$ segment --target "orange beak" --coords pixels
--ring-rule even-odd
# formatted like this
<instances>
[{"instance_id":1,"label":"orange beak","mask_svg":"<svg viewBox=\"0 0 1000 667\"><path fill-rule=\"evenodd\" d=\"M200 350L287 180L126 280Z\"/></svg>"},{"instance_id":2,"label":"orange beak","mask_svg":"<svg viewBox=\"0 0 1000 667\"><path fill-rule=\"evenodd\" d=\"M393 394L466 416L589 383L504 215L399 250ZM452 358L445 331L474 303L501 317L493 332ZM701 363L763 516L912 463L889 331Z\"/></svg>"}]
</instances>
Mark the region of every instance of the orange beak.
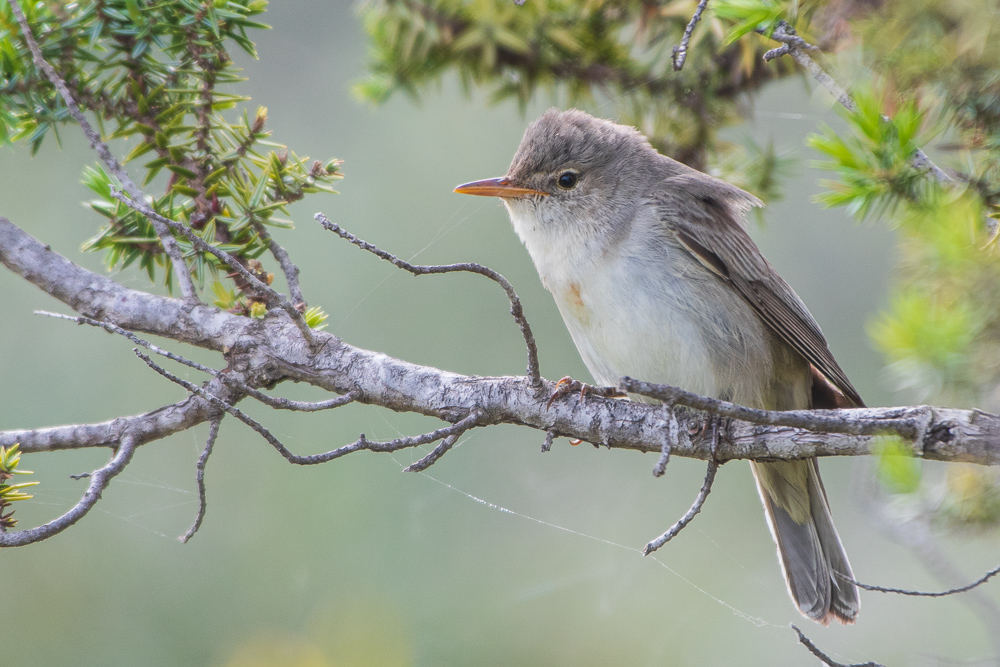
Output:
<instances>
[{"instance_id":1,"label":"orange beak","mask_svg":"<svg viewBox=\"0 0 1000 667\"><path fill-rule=\"evenodd\" d=\"M525 198L535 195L548 197L548 193L533 189L516 186L511 184L506 177L500 177L472 182L461 185L453 189L456 193L481 196L494 196L504 198Z\"/></svg>"}]
</instances>

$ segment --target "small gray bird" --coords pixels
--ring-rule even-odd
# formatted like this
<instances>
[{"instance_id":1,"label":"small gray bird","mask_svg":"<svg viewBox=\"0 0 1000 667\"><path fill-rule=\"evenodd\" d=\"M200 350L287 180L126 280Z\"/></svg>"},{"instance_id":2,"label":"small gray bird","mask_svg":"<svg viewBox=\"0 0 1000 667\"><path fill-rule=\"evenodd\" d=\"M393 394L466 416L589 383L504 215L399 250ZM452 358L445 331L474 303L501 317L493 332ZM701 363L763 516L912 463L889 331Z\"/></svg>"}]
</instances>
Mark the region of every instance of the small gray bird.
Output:
<instances>
[{"instance_id":1,"label":"small gray bird","mask_svg":"<svg viewBox=\"0 0 1000 667\"><path fill-rule=\"evenodd\" d=\"M506 176L462 185L455 192L500 197L547 290L551 292L582 358L598 383L615 386L623 375L671 385L757 409L780 410L861 406L863 401L833 357L820 328L798 296L766 260L743 227L747 210L763 203L741 189L659 154L639 131L576 110L561 112L552 108L528 128ZM789 593L802 614L821 623L854 623L860 603L851 568L833 523L816 458L805 460L751 463Z\"/></svg>"}]
</instances>

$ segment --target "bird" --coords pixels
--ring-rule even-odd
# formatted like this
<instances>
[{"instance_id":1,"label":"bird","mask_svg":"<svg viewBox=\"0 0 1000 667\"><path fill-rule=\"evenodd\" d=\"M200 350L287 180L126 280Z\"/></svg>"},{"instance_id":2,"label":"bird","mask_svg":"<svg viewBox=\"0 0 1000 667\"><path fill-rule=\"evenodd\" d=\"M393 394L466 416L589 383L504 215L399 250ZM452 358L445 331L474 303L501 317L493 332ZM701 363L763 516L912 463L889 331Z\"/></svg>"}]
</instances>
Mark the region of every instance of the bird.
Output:
<instances>
[{"instance_id":1,"label":"bird","mask_svg":"<svg viewBox=\"0 0 1000 667\"><path fill-rule=\"evenodd\" d=\"M764 410L863 407L863 401L832 354L821 329L800 298L768 262L745 229L747 212L763 202L740 188L660 154L638 129L595 117L583 111L550 109L528 127L505 176L458 185L456 193L500 198L545 287L551 293L579 353L597 384L616 386L624 376L676 386L698 394ZM806 459L750 462L789 595L802 615L820 623L854 624L861 605L849 560L833 522L816 457Z\"/></svg>"}]
</instances>

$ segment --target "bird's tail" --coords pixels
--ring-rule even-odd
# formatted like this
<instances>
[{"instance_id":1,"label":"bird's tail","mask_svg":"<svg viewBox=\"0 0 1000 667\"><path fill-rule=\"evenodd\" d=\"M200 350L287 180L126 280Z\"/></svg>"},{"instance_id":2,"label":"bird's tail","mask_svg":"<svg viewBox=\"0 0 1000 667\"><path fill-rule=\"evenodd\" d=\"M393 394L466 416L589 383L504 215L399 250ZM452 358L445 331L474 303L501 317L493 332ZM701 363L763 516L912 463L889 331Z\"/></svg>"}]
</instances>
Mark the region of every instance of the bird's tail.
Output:
<instances>
[{"instance_id":1,"label":"bird's tail","mask_svg":"<svg viewBox=\"0 0 1000 667\"><path fill-rule=\"evenodd\" d=\"M776 543L779 559L790 596L804 616L826 625L833 619L845 624L854 623L860 607L859 595L849 562L834 525L816 459L767 462L751 462L752 467L772 535Z\"/></svg>"}]
</instances>

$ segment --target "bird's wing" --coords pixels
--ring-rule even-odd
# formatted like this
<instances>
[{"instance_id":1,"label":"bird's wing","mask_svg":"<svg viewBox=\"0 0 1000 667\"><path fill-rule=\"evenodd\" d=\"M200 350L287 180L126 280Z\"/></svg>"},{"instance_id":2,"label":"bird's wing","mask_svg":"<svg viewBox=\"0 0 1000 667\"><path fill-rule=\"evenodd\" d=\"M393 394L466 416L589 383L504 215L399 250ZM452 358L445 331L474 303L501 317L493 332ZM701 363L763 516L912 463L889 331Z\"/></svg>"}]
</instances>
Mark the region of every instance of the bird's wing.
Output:
<instances>
[{"instance_id":1,"label":"bird's wing","mask_svg":"<svg viewBox=\"0 0 1000 667\"><path fill-rule=\"evenodd\" d=\"M748 208L761 205L760 201L736 187L697 172L692 172L670 177L658 191L657 198L661 219L676 235L681 244L704 266L734 287L769 327L807 360L853 404L863 406L862 399L832 355L822 331L799 297L763 256L740 222Z\"/></svg>"}]
</instances>

